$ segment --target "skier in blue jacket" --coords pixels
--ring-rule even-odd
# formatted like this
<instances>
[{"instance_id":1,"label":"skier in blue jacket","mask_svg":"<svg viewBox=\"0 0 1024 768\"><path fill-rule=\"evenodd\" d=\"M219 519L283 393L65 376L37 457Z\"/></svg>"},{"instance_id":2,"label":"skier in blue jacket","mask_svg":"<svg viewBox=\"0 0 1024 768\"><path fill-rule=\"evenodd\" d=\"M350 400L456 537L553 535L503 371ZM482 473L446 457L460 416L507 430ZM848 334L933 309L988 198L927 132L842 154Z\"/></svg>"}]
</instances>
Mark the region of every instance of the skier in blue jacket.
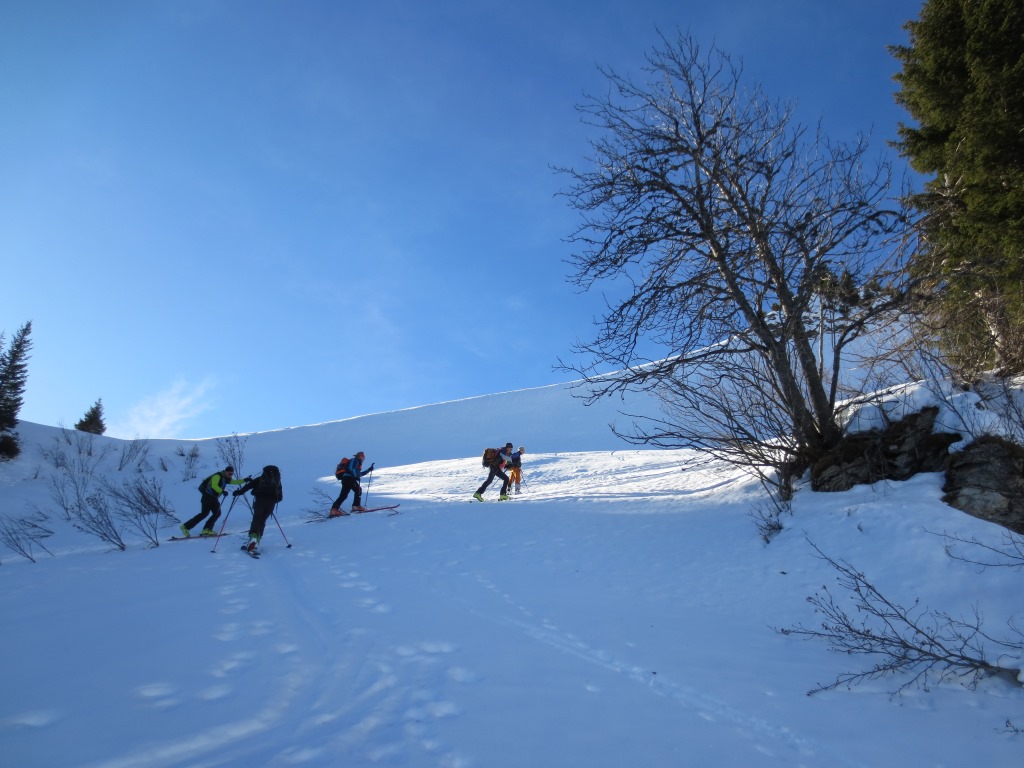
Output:
<instances>
[{"instance_id":1,"label":"skier in blue jacket","mask_svg":"<svg viewBox=\"0 0 1024 768\"><path fill-rule=\"evenodd\" d=\"M365 508L361 506L362 492L359 480L364 476L372 472L374 468L373 463L367 470L362 470L362 465L365 458L365 453L360 450L350 461L341 478L342 486L340 495L333 504L329 514L330 518L345 514L340 508L350 492L355 493L351 512L365 512Z\"/></svg>"}]
</instances>

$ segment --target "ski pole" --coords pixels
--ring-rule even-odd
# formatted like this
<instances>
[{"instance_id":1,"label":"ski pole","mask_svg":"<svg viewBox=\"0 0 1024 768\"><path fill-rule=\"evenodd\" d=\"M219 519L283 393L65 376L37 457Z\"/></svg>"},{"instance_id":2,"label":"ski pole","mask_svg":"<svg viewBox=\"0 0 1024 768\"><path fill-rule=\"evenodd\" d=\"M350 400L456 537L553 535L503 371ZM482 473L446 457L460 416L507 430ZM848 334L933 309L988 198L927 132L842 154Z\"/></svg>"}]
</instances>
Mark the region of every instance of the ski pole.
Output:
<instances>
[{"instance_id":1,"label":"ski pole","mask_svg":"<svg viewBox=\"0 0 1024 768\"><path fill-rule=\"evenodd\" d=\"M367 487L366 494L362 501L363 501L363 506L366 506L368 504L369 490L373 475L372 472L372 467L369 474L369 478L367 482Z\"/></svg>"},{"instance_id":2,"label":"ski pole","mask_svg":"<svg viewBox=\"0 0 1024 768\"><path fill-rule=\"evenodd\" d=\"M221 536L223 536L223 532L230 513L234 506L237 500L237 496L233 496L232 501L226 514L219 533L213 549L210 552L215 553L220 540Z\"/></svg>"},{"instance_id":3,"label":"ski pole","mask_svg":"<svg viewBox=\"0 0 1024 768\"><path fill-rule=\"evenodd\" d=\"M285 541L287 546L286 548L291 548L292 546L288 540L285 534L281 525L276 516L276 511L277 503L275 503L275 507L271 514L273 517Z\"/></svg>"}]
</instances>

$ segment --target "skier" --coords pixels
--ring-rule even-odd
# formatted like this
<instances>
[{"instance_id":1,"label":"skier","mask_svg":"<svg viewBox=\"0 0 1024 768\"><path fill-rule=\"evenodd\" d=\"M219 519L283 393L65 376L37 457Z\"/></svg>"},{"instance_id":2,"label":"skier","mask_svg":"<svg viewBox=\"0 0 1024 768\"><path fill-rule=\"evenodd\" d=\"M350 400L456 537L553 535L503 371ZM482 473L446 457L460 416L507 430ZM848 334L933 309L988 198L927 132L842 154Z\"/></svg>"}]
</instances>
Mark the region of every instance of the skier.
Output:
<instances>
[{"instance_id":1,"label":"skier","mask_svg":"<svg viewBox=\"0 0 1024 768\"><path fill-rule=\"evenodd\" d=\"M211 515L204 525L200 535L205 536L211 536L215 535L213 527L221 513L221 506L220 497L228 495L224 484L241 485L247 482L252 478L234 479L234 468L229 465L222 470L213 474L202 483L201 491L202 497L200 513L178 527L184 537L190 537L190 531L206 516Z\"/></svg>"},{"instance_id":2,"label":"skier","mask_svg":"<svg viewBox=\"0 0 1024 768\"><path fill-rule=\"evenodd\" d=\"M267 520L274 511L276 505L283 500L283 492L279 468L273 465L269 465L263 468L262 474L246 483L241 489L234 491L233 496L237 497L251 490L253 495L253 517L249 532L249 542L246 549L251 553L257 553Z\"/></svg>"},{"instance_id":3,"label":"skier","mask_svg":"<svg viewBox=\"0 0 1024 768\"><path fill-rule=\"evenodd\" d=\"M374 463L366 470L362 470L362 466L365 455L361 450L353 456L341 477L342 486L340 494L333 504L328 517L336 517L344 514L340 508L350 492L354 493L352 512L365 512L365 508L361 506L362 490L359 481L363 476L372 472L374 468Z\"/></svg>"},{"instance_id":4,"label":"skier","mask_svg":"<svg viewBox=\"0 0 1024 768\"><path fill-rule=\"evenodd\" d=\"M511 454L510 461L511 468L508 473L509 477L509 486L510 490L514 485L514 495L520 495L520 485L522 481L522 475L521 462L522 456L525 452L525 448L521 446L516 453Z\"/></svg>"},{"instance_id":5,"label":"skier","mask_svg":"<svg viewBox=\"0 0 1024 768\"><path fill-rule=\"evenodd\" d=\"M489 474L487 479L478 489L473 498L479 501L484 501L483 494L487 488L497 476L503 480L499 497L500 501L508 500L509 477L504 473L503 469L506 463L511 460L514 445L509 441L503 449L494 449L494 456L489 465Z\"/></svg>"}]
</instances>

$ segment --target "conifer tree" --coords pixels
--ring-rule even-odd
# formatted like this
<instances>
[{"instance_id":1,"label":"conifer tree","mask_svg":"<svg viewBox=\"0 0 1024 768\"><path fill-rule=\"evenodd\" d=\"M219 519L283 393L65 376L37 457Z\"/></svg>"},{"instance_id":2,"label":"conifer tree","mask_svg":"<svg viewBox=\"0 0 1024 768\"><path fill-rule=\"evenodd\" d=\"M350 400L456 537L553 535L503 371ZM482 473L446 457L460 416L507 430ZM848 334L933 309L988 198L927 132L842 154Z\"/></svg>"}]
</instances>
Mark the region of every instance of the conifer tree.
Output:
<instances>
[{"instance_id":1,"label":"conifer tree","mask_svg":"<svg viewBox=\"0 0 1024 768\"><path fill-rule=\"evenodd\" d=\"M105 433L106 427L103 416L103 411L102 400L98 399L87 411L81 420L75 424L75 430L101 435Z\"/></svg>"},{"instance_id":2,"label":"conifer tree","mask_svg":"<svg viewBox=\"0 0 1024 768\"><path fill-rule=\"evenodd\" d=\"M12 432L18 421L18 414L23 403L23 396L27 380L27 362L31 345L31 320L15 333L9 347L3 349L3 334L0 334L0 459L8 459L17 456L20 451L17 435Z\"/></svg>"},{"instance_id":3,"label":"conifer tree","mask_svg":"<svg viewBox=\"0 0 1024 768\"><path fill-rule=\"evenodd\" d=\"M930 282L938 298L931 312L954 362L966 377L995 365L1003 375L1024 372L1024 184L1024 7L1020 0L926 0L917 21L908 21L909 45L890 49L903 68L895 78L902 88L895 97L918 125L899 125L900 141L894 143L915 169L931 178L911 202L923 213L928 245L915 262L916 273Z\"/></svg>"}]
</instances>

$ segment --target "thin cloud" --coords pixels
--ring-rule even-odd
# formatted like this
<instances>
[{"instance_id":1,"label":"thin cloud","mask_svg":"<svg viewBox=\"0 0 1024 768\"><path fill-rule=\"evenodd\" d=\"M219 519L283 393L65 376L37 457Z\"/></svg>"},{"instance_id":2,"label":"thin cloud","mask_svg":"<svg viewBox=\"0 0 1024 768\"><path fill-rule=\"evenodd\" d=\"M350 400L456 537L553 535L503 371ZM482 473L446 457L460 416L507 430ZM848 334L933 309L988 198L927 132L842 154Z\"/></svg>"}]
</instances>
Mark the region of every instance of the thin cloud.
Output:
<instances>
[{"instance_id":1,"label":"thin cloud","mask_svg":"<svg viewBox=\"0 0 1024 768\"><path fill-rule=\"evenodd\" d=\"M213 379L206 379L193 386L184 381L178 381L166 390L145 398L130 408L126 417L122 420L109 426L107 432L110 436L128 439L137 437L152 438L168 438L180 436L186 423L211 408L212 404L207 393L215 387Z\"/></svg>"}]
</instances>

